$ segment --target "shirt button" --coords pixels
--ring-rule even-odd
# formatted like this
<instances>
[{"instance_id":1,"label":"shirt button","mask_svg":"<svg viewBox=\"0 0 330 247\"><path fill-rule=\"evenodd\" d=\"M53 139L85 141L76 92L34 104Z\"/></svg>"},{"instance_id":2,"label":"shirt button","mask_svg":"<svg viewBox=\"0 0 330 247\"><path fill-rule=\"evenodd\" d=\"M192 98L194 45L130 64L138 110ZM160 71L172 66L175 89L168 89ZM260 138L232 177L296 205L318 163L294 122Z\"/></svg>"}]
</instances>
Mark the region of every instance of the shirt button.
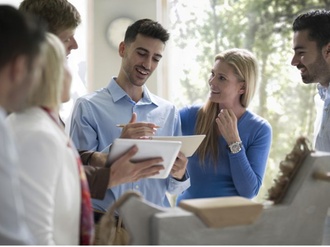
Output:
<instances>
[{"instance_id":1,"label":"shirt button","mask_svg":"<svg viewBox=\"0 0 330 247\"><path fill-rule=\"evenodd\" d=\"M139 185L135 185L135 189L139 189Z\"/></svg>"}]
</instances>

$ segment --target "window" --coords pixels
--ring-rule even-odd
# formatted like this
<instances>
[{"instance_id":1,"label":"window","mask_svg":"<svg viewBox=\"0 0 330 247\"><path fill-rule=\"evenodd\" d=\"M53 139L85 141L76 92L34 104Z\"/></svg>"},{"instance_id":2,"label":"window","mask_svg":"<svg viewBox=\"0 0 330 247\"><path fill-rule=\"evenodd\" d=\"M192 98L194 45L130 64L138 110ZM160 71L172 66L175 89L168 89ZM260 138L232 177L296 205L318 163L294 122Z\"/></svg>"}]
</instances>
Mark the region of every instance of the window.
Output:
<instances>
[{"instance_id":1,"label":"window","mask_svg":"<svg viewBox=\"0 0 330 247\"><path fill-rule=\"evenodd\" d=\"M280 163L291 150L296 139L301 135L307 136L312 142L315 115L314 100L316 93L316 85L303 85L298 70L290 64L293 53L292 48L292 35L291 27L294 16L301 11L305 11L309 8L326 8L320 1L316 6L313 1L276 1L222 0L168 0L171 33L170 60L170 76L171 87L170 100L179 107L189 104L205 102L208 92L207 80L215 54L222 50L235 47L248 49L256 55L259 61L261 78L259 88L250 107L254 112L268 120L271 124L273 129L273 140L263 187L259 193L258 200L264 199L268 189L272 185L273 179L277 176Z\"/></svg>"}]
</instances>

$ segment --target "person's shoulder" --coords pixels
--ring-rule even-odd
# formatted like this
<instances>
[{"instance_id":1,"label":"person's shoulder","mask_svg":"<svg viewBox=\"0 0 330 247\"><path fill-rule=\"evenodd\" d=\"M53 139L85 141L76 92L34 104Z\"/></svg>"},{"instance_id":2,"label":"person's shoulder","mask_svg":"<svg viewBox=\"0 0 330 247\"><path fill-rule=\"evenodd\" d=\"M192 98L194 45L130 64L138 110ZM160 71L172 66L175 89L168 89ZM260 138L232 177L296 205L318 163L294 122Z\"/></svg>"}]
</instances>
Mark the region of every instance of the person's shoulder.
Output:
<instances>
[{"instance_id":1,"label":"person's shoulder","mask_svg":"<svg viewBox=\"0 0 330 247\"><path fill-rule=\"evenodd\" d=\"M166 99L155 94L149 92L149 96L152 101L153 102L157 104L167 105L171 105L175 106L173 105L175 104L170 101Z\"/></svg>"},{"instance_id":2,"label":"person's shoulder","mask_svg":"<svg viewBox=\"0 0 330 247\"><path fill-rule=\"evenodd\" d=\"M170 101L154 94L153 93L149 93L149 95L151 102L161 108L174 110L174 111L178 112L178 109L176 105Z\"/></svg>"},{"instance_id":3,"label":"person's shoulder","mask_svg":"<svg viewBox=\"0 0 330 247\"><path fill-rule=\"evenodd\" d=\"M114 79L113 79L108 83L109 84L105 86L88 93L84 95L79 97L77 100L78 102L82 102L84 101L89 102L98 101L101 99L103 99L109 97L111 91L117 85Z\"/></svg>"},{"instance_id":4,"label":"person's shoulder","mask_svg":"<svg viewBox=\"0 0 330 247\"><path fill-rule=\"evenodd\" d=\"M92 92L90 92L84 95L79 97L77 100L80 99L78 100L85 101L92 101L98 98L98 97L102 97L102 95L106 92L106 88L103 87L103 88L98 89Z\"/></svg>"},{"instance_id":5,"label":"person's shoulder","mask_svg":"<svg viewBox=\"0 0 330 247\"><path fill-rule=\"evenodd\" d=\"M251 121L256 125L264 126L266 128L272 129L270 128L272 128L268 120L261 116L249 110L247 110L246 113L247 118Z\"/></svg>"},{"instance_id":6,"label":"person's shoulder","mask_svg":"<svg viewBox=\"0 0 330 247\"><path fill-rule=\"evenodd\" d=\"M75 102L75 105L79 106L84 105L99 105L99 103L107 100L109 96L109 94L107 88L101 88L99 89L94 91L86 94L77 98Z\"/></svg>"},{"instance_id":7,"label":"person's shoulder","mask_svg":"<svg viewBox=\"0 0 330 247\"><path fill-rule=\"evenodd\" d=\"M199 104L195 103L197 104L186 105L180 108L180 113L189 112L196 112L200 110L203 105L201 104Z\"/></svg>"},{"instance_id":8,"label":"person's shoulder","mask_svg":"<svg viewBox=\"0 0 330 247\"><path fill-rule=\"evenodd\" d=\"M42 143L50 143L54 142L63 135L61 130L54 121L54 120L49 117L45 111L38 107L33 107L23 110L25 111L10 114L6 120L11 127L14 132L21 142L25 140L29 140L34 142L42 140Z\"/></svg>"},{"instance_id":9,"label":"person's shoulder","mask_svg":"<svg viewBox=\"0 0 330 247\"><path fill-rule=\"evenodd\" d=\"M11 124L16 125L27 125L31 123L36 124L34 123L39 123L43 121L44 121L46 115L45 114L43 110L39 107L31 107L29 108L28 108L18 112L14 112L7 116L6 121Z\"/></svg>"}]
</instances>

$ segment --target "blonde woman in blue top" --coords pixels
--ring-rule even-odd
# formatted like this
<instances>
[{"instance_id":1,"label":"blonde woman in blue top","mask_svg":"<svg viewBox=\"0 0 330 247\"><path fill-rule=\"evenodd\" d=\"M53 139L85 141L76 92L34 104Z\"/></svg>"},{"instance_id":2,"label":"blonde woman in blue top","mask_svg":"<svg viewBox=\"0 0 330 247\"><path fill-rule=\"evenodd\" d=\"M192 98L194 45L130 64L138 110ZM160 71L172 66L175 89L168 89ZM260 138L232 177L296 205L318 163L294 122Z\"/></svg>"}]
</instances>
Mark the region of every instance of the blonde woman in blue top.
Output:
<instances>
[{"instance_id":1,"label":"blonde woman in blue top","mask_svg":"<svg viewBox=\"0 0 330 247\"><path fill-rule=\"evenodd\" d=\"M189 160L187 168L191 181L191 186L184 193L179 196L178 201L183 199L230 196L240 196L248 198L252 198L257 195L262 184L270 149L272 132L270 124L264 119L252 112L247 108L253 97L256 90L258 77L258 68L257 61L252 53L244 49L230 49L216 55L214 65L209 78L210 95L206 103L202 106L195 105L181 109L180 113L182 124L183 135L206 134L206 137L197 151Z\"/></svg>"}]
</instances>

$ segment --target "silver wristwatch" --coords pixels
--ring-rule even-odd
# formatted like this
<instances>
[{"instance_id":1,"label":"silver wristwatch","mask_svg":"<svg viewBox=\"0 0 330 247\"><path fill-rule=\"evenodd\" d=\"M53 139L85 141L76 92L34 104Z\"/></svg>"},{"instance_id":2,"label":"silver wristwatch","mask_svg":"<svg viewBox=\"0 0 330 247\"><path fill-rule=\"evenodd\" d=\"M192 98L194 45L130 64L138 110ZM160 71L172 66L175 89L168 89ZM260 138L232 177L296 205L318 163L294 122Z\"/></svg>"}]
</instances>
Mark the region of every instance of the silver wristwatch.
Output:
<instances>
[{"instance_id":1,"label":"silver wristwatch","mask_svg":"<svg viewBox=\"0 0 330 247\"><path fill-rule=\"evenodd\" d=\"M232 154L235 154L241 151L242 147L242 143L241 141L239 142L235 142L229 145L228 146L229 149Z\"/></svg>"}]
</instances>

